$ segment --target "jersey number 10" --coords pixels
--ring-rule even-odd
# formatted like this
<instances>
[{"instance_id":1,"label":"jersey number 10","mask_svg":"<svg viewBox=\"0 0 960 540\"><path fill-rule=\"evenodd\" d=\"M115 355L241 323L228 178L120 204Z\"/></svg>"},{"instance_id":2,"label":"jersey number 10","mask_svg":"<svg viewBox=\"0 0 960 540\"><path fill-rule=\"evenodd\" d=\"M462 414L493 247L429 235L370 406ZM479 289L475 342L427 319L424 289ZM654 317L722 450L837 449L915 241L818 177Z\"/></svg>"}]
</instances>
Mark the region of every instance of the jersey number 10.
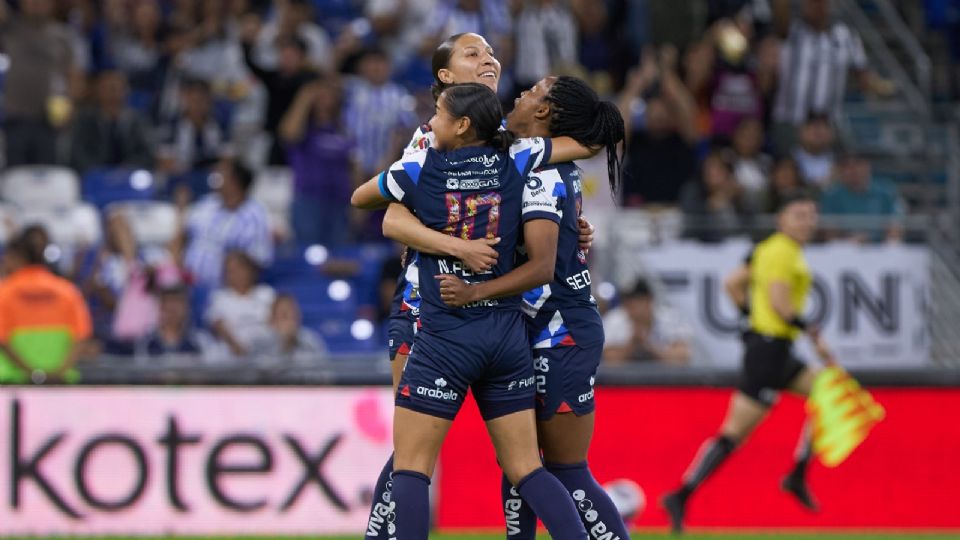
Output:
<instances>
[{"instance_id":1,"label":"jersey number 10","mask_svg":"<svg viewBox=\"0 0 960 540\"><path fill-rule=\"evenodd\" d=\"M487 227L483 236L488 239L496 238L498 232L500 215L501 194L497 192L470 194L464 197L462 193L446 193L446 204L448 212L447 226L443 229L445 233L452 236L458 236L465 240L477 239L482 236L475 236L475 223L476 217L483 208L487 208Z\"/></svg>"}]
</instances>

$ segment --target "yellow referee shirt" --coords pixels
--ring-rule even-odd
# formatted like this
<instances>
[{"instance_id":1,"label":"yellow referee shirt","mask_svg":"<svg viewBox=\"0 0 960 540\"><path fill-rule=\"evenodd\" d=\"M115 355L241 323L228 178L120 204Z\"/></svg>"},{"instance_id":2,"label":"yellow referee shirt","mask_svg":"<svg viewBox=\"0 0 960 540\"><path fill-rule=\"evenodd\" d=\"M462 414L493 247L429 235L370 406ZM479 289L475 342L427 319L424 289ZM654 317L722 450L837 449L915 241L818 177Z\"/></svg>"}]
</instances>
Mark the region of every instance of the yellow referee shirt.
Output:
<instances>
[{"instance_id":1,"label":"yellow referee shirt","mask_svg":"<svg viewBox=\"0 0 960 540\"><path fill-rule=\"evenodd\" d=\"M794 340L801 332L781 318L772 307L769 294L770 284L774 282L783 282L789 287L791 303L798 314L802 314L806 305L806 301L812 282L812 275L802 252L801 245L782 233L775 233L757 245L750 263L750 325L753 331L763 335Z\"/></svg>"}]
</instances>

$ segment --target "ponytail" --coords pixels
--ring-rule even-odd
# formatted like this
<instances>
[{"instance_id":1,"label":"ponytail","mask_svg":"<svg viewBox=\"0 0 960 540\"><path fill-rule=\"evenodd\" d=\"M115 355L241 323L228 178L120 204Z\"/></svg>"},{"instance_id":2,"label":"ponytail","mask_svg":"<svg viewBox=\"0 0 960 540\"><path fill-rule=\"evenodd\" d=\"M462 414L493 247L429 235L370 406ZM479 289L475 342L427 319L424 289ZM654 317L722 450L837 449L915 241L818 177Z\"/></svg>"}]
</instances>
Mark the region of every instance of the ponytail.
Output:
<instances>
[{"instance_id":1,"label":"ponytail","mask_svg":"<svg viewBox=\"0 0 960 540\"><path fill-rule=\"evenodd\" d=\"M508 130L502 129L504 130L499 130L488 140L484 143L500 152L507 152L512 145L513 145L517 138L516 134Z\"/></svg>"},{"instance_id":2,"label":"ponytail","mask_svg":"<svg viewBox=\"0 0 960 540\"><path fill-rule=\"evenodd\" d=\"M594 90L581 80L570 76L561 76L556 79L544 99L552 104L550 123L551 136L568 136L585 146L603 146L607 151L608 182L612 193L615 197L619 192L622 174L623 159L620 144L624 139L625 131L623 119L617 107L609 101L601 101Z\"/></svg>"}]
</instances>

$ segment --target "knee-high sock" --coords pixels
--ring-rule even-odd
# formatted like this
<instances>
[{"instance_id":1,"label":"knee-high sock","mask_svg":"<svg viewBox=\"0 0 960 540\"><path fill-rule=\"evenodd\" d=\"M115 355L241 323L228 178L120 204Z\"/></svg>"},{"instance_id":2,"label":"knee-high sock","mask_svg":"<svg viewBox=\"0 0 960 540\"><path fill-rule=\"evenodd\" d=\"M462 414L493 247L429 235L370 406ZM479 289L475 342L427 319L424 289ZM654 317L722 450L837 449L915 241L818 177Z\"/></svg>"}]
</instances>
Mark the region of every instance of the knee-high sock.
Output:
<instances>
[{"instance_id":1,"label":"knee-high sock","mask_svg":"<svg viewBox=\"0 0 960 540\"><path fill-rule=\"evenodd\" d=\"M790 474L799 478L805 478L807 467L811 459L813 453L812 444L812 430L809 420L804 425L802 429L795 454L795 458L794 467Z\"/></svg>"},{"instance_id":2,"label":"knee-high sock","mask_svg":"<svg viewBox=\"0 0 960 540\"><path fill-rule=\"evenodd\" d=\"M520 495L518 490L511 485L504 473L501 482L501 491L506 527L506 537L510 540L535 540L537 529L537 516Z\"/></svg>"},{"instance_id":3,"label":"knee-high sock","mask_svg":"<svg viewBox=\"0 0 960 540\"><path fill-rule=\"evenodd\" d=\"M430 478L423 474L418 472L403 470L396 470L393 474L392 502L395 503L396 521L396 540L428 540L430 523L429 492Z\"/></svg>"},{"instance_id":4,"label":"knee-high sock","mask_svg":"<svg viewBox=\"0 0 960 540\"><path fill-rule=\"evenodd\" d=\"M532 472L519 481L516 489L544 524L553 540L586 540L588 537L585 529L579 518L577 509L572 499L560 481L548 472L545 468L541 467Z\"/></svg>"},{"instance_id":5,"label":"knee-high sock","mask_svg":"<svg viewBox=\"0 0 960 540\"><path fill-rule=\"evenodd\" d=\"M393 536L395 532L389 530L393 525L394 504L391 499L392 493L393 454L392 453L378 477L375 487L365 540L372 540L385 539Z\"/></svg>"},{"instance_id":6,"label":"knee-high sock","mask_svg":"<svg viewBox=\"0 0 960 540\"><path fill-rule=\"evenodd\" d=\"M606 538L605 533L613 533L610 540L629 540L629 533L615 505L603 488L599 485L593 476L586 461L579 463L570 465L545 463L547 470L557 478L571 494L578 508L580 517L586 529L597 537L602 536Z\"/></svg>"},{"instance_id":7,"label":"knee-high sock","mask_svg":"<svg viewBox=\"0 0 960 540\"><path fill-rule=\"evenodd\" d=\"M736 442L728 437L721 435L704 443L685 475L683 485L677 493L685 500L705 480L709 477L712 472L729 457L736 446Z\"/></svg>"}]
</instances>

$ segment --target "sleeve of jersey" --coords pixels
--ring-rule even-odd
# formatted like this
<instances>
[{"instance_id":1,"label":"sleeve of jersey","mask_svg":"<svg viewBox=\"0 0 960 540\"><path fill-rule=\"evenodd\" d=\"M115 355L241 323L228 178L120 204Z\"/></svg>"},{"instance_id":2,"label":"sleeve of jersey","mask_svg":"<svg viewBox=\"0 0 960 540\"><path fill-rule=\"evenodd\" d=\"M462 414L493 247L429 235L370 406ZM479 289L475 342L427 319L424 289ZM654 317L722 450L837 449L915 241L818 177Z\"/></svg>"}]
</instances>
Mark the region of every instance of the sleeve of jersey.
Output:
<instances>
[{"instance_id":1,"label":"sleeve of jersey","mask_svg":"<svg viewBox=\"0 0 960 540\"><path fill-rule=\"evenodd\" d=\"M562 218L562 202L566 195L565 185L555 170L549 170L542 174L532 173L527 177L523 192L522 211L522 221L525 222L536 219L548 219L559 224Z\"/></svg>"},{"instance_id":2,"label":"sleeve of jersey","mask_svg":"<svg viewBox=\"0 0 960 540\"><path fill-rule=\"evenodd\" d=\"M415 131L411 140L404 149L404 158L419 151L425 150L433 146L434 138L434 134L428 124L423 124Z\"/></svg>"},{"instance_id":3,"label":"sleeve of jersey","mask_svg":"<svg viewBox=\"0 0 960 540\"><path fill-rule=\"evenodd\" d=\"M403 203L410 207L412 202L412 195L416 189L427 154L426 150L405 156L380 174L378 182L381 193L385 198Z\"/></svg>"},{"instance_id":4,"label":"sleeve of jersey","mask_svg":"<svg viewBox=\"0 0 960 540\"><path fill-rule=\"evenodd\" d=\"M522 138L517 140L510 148L510 156L514 163L518 171L522 176L526 176L532 171L540 167L549 163L552 150L552 143L550 138L533 137L535 138Z\"/></svg>"}]
</instances>

